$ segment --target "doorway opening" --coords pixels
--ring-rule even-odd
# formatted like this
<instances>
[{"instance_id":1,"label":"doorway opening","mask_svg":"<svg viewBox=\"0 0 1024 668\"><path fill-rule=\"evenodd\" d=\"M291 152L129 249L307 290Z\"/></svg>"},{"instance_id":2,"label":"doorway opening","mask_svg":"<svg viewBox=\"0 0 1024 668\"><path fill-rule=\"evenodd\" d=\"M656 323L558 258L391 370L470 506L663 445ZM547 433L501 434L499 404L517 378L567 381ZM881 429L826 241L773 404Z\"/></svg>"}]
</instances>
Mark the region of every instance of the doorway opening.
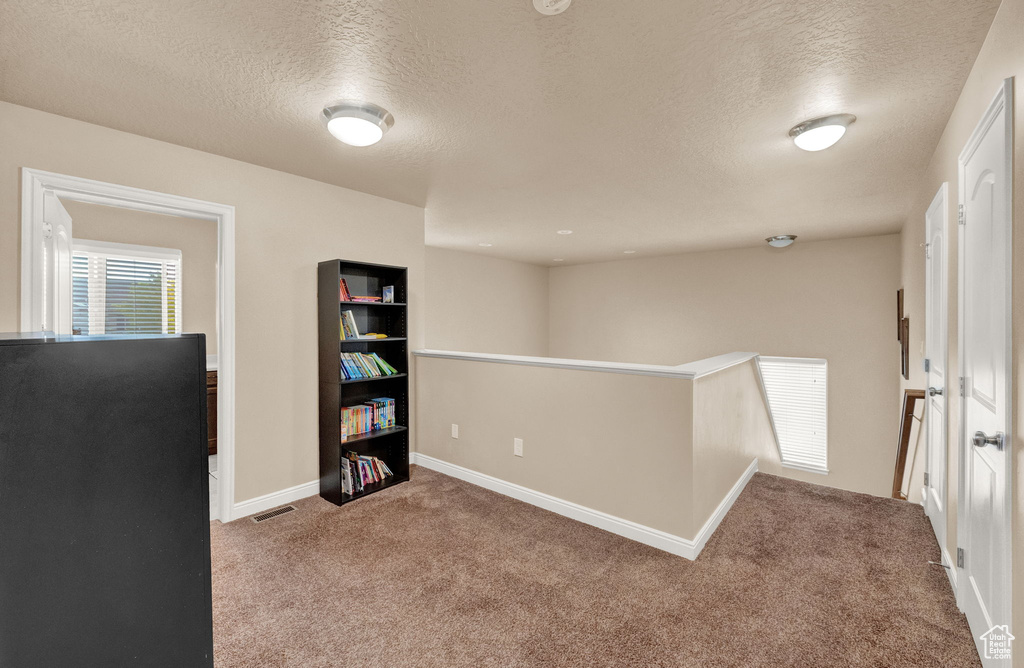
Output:
<instances>
[{"instance_id":1,"label":"doorway opening","mask_svg":"<svg viewBox=\"0 0 1024 668\"><path fill-rule=\"evenodd\" d=\"M53 331L59 334L90 333L179 333L187 330L207 333L208 389L211 372L216 375L211 401L211 459L211 518L227 522L233 518L234 467L234 207L167 194L25 168L22 172L22 252L21 327L23 331ZM155 226L179 240L191 239L192 251L175 247L181 243L159 239ZM77 216L84 223L93 218L103 221L84 225L83 234L76 233L74 221ZM174 216L173 225L146 225L154 220L168 221L167 216ZM193 234L180 234L191 225ZM187 285L199 289L186 292ZM91 240L86 235L105 237Z\"/></svg>"}]
</instances>

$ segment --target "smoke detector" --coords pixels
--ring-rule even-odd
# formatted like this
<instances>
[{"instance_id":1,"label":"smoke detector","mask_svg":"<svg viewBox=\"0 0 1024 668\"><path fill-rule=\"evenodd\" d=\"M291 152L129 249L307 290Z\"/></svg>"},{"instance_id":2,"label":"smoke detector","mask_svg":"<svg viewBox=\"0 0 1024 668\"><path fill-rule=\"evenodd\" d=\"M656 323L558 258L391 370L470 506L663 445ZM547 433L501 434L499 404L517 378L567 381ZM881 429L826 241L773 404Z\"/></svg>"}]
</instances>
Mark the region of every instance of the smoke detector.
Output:
<instances>
[{"instance_id":1,"label":"smoke detector","mask_svg":"<svg viewBox=\"0 0 1024 668\"><path fill-rule=\"evenodd\" d=\"M533 0L533 4L536 10L543 15L551 16L560 14L566 10L570 5L573 0Z\"/></svg>"}]
</instances>

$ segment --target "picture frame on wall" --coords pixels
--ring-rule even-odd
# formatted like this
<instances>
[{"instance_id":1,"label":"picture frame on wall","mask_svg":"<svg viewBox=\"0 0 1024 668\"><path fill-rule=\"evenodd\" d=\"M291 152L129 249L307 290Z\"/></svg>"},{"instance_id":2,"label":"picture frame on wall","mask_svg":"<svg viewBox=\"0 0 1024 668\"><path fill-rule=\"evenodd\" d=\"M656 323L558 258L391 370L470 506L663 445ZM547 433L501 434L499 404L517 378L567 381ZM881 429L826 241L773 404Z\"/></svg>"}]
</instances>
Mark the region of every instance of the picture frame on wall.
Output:
<instances>
[{"instance_id":1,"label":"picture frame on wall","mask_svg":"<svg viewBox=\"0 0 1024 668\"><path fill-rule=\"evenodd\" d=\"M904 379L909 380L910 373L909 362L909 317L903 317L900 322L901 346L901 369Z\"/></svg>"},{"instance_id":2,"label":"picture frame on wall","mask_svg":"<svg viewBox=\"0 0 1024 668\"><path fill-rule=\"evenodd\" d=\"M902 342L903 331L904 307L904 291L901 287L897 292L897 340Z\"/></svg>"}]
</instances>

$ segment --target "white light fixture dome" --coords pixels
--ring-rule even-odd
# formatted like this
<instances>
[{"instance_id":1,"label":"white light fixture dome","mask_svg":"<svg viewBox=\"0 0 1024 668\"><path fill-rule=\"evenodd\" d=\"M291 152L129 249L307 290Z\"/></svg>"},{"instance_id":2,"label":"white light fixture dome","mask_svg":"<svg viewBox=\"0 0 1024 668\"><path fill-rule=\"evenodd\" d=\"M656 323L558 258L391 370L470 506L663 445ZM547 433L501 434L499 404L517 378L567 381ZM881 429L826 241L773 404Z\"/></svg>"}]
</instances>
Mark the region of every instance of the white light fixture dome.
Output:
<instances>
[{"instance_id":1,"label":"white light fixture dome","mask_svg":"<svg viewBox=\"0 0 1024 668\"><path fill-rule=\"evenodd\" d=\"M324 108L321 117L329 132L338 140L349 145L359 147L369 146L380 141L384 134L394 125L394 117L386 110L371 103L348 101L341 101Z\"/></svg>"},{"instance_id":2,"label":"white light fixture dome","mask_svg":"<svg viewBox=\"0 0 1024 668\"><path fill-rule=\"evenodd\" d=\"M783 248L793 244L796 238L796 235L778 235L767 238L766 241L769 245L775 248Z\"/></svg>"},{"instance_id":3,"label":"white light fixture dome","mask_svg":"<svg viewBox=\"0 0 1024 668\"><path fill-rule=\"evenodd\" d=\"M819 151L830 147L839 141L844 135L849 125L855 121L856 117L851 114L836 114L803 122L792 128L789 133L798 147L806 151Z\"/></svg>"}]
</instances>

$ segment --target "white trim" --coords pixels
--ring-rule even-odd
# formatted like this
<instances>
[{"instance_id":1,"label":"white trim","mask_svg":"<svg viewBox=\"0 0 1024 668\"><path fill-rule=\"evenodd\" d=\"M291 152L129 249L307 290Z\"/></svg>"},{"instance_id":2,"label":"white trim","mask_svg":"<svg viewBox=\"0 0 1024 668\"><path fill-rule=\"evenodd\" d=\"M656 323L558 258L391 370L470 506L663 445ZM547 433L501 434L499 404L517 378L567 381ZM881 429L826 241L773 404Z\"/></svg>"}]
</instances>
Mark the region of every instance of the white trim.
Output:
<instances>
[{"instance_id":1,"label":"white trim","mask_svg":"<svg viewBox=\"0 0 1024 668\"><path fill-rule=\"evenodd\" d=\"M39 238L43 209L44 194L50 192L61 199L211 221L218 225L218 434L220 519L225 522L233 519L235 456L235 210L232 206L22 167L22 240L21 331L39 331L42 320L43 299L39 283L42 244Z\"/></svg>"},{"instance_id":2,"label":"white trim","mask_svg":"<svg viewBox=\"0 0 1024 668\"><path fill-rule=\"evenodd\" d=\"M178 249L99 241L84 239L73 237L72 242L72 250L91 253L119 259L130 259L141 258L165 261L173 261L182 262L182 251Z\"/></svg>"},{"instance_id":3,"label":"white trim","mask_svg":"<svg viewBox=\"0 0 1024 668\"><path fill-rule=\"evenodd\" d=\"M309 497L318 495L320 487L319 479L306 483L257 497L235 504L232 511L232 519L239 519Z\"/></svg>"},{"instance_id":4,"label":"white trim","mask_svg":"<svg viewBox=\"0 0 1024 668\"><path fill-rule=\"evenodd\" d=\"M757 469L758 463L756 458L750 465L702 527L693 540L683 538L543 493L422 454L410 453L410 463L424 467L575 520L691 560L697 557Z\"/></svg>"},{"instance_id":5,"label":"white trim","mask_svg":"<svg viewBox=\"0 0 1024 668\"><path fill-rule=\"evenodd\" d=\"M415 356L469 361L473 361L587 371L676 378L693 380L741 363L756 357L757 353L735 352L677 366L640 364L512 355L424 349L412 351Z\"/></svg>"}]
</instances>

